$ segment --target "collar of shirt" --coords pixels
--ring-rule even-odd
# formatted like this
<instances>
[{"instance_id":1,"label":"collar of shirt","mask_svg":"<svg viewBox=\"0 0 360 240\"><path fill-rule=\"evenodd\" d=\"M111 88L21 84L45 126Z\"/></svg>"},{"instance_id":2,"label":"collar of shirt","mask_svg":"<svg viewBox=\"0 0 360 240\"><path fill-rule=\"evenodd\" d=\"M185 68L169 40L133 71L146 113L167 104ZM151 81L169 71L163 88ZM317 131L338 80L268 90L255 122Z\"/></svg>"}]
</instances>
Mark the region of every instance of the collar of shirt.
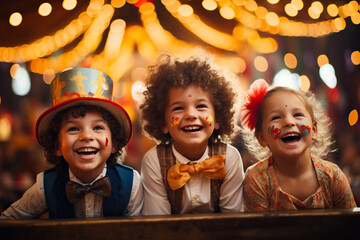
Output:
<instances>
[{"instance_id":1,"label":"collar of shirt","mask_svg":"<svg viewBox=\"0 0 360 240\"><path fill-rule=\"evenodd\" d=\"M208 145L204 153L201 158L195 161L192 161L188 159L178 152L175 148L173 144L172 145L172 150L175 157L178 163L188 164L190 161L192 164L200 162L208 158L209 158L208 151Z\"/></svg>"},{"instance_id":2,"label":"collar of shirt","mask_svg":"<svg viewBox=\"0 0 360 240\"><path fill-rule=\"evenodd\" d=\"M69 178L70 180L80 184L83 185L89 185L88 183L84 183L74 175L70 169L69 167ZM91 185L96 181L106 176L107 169L107 165L106 164L103 170L94 181L93 181L89 184Z\"/></svg>"}]
</instances>

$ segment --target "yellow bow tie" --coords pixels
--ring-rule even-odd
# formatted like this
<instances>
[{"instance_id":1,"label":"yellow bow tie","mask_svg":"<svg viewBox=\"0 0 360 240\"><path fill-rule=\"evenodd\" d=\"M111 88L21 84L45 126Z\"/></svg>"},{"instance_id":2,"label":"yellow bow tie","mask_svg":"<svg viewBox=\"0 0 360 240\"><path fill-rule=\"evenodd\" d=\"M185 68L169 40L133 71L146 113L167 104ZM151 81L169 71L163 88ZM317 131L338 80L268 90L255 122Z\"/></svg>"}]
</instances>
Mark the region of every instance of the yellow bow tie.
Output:
<instances>
[{"instance_id":1,"label":"yellow bow tie","mask_svg":"<svg viewBox=\"0 0 360 240\"><path fill-rule=\"evenodd\" d=\"M225 174L225 167L224 163L225 161L226 155L214 155L214 156L203 161L198 163L189 165L180 163L176 164L169 169L167 175L167 180L169 185L172 190L175 190L182 187L190 178L190 176L200 172L200 173L209 178L214 179L220 179L224 178Z\"/></svg>"}]
</instances>

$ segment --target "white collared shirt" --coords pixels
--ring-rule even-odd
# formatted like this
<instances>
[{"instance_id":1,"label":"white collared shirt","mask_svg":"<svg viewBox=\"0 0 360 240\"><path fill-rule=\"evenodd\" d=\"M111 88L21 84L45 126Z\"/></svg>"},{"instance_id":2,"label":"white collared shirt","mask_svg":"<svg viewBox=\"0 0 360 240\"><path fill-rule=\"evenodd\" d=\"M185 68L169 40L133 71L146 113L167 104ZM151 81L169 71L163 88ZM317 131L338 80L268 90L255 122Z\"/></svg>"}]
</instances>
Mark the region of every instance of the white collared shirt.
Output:
<instances>
[{"instance_id":1,"label":"white collared shirt","mask_svg":"<svg viewBox=\"0 0 360 240\"><path fill-rule=\"evenodd\" d=\"M154 215L171 214L171 208L163 181L156 146L146 153L142 161L141 175L143 179L144 191L144 205L142 215ZM227 145L225 165L226 171L226 175L220 190L220 208L221 212L238 212L243 211L243 206L242 185L244 177L243 163L240 155L237 149L230 145ZM214 207L211 204L211 188L210 179L199 173L191 176L190 180L185 184L182 199L182 207L180 213L210 213L214 211ZM183 156L172 147L173 152L177 162L187 164L190 160ZM201 162L209 157L207 148L202 157L194 162Z\"/></svg>"},{"instance_id":2,"label":"white collared shirt","mask_svg":"<svg viewBox=\"0 0 360 240\"><path fill-rule=\"evenodd\" d=\"M86 194L85 194L84 198L74 204L75 213L76 217L80 217L84 218L91 217L98 217L103 216L102 209L102 205L103 197L97 194L95 194L91 192L90 192ZM91 185L96 181L106 176L107 169L106 165L103 170L95 180L94 180L90 183L84 183L79 179L75 176L69 168L69 179L74 182L78 183L84 186L87 185Z\"/></svg>"}]
</instances>

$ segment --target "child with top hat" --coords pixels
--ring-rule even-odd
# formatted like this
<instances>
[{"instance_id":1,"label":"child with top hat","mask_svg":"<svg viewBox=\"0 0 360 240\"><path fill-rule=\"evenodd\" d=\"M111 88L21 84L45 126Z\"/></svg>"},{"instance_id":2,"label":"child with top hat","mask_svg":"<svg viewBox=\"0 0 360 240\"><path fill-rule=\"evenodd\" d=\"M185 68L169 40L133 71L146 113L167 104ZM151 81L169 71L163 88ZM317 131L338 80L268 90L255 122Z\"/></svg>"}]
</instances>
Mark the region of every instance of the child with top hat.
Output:
<instances>
[{"instance_id":1,"label":"child with top hat","mask_svg":"<svg viewBox=\"0 0 360 240\"><path fill-rule=\"evenodd\" d=\"M148 215L225 212L238 212L243 210L242 185L244 174L242 160L238 150L227 143L236 132L235 115L234 107L236 96L232 89L231 84L223 73L212 65L209 58L191 57L184 61L164 55L158 64L149 68L150 72L144 93L144 101L140 106L145 130L149 135L157 140L158 144L147 152L142 159L141 173L144 186L144 205L142 213Z\"/></svg>"},{"instance_id":2,"label":"child with top hat","mask_svg":"<svg viewBox=\"0 0 360 240\"><path fill-rule=\"evenodd\" d=\"M140 215L143 203L143 187L139 173L131 168L118 163L124 157L125 147L131 135L132 127L128 114L121 106L112 101L112 92L113 84L111 78L104 73L95 69L85 68L75 68L61 72L52 82L50 86L52 102L52 107L45 111L38 119L36 126L36 135L39 143L43 146L47 161L56 166L37 175L36 183L24 193L22 197L1 214L1 219L15 219L36 218L49 211L49 218L76 218L133 215Z\"/></svg>"},{"instance_id":3,"label":"child with top hat","mask_svg":"<svg viewBox=\"0 0 360 240\"><path fill-rule=\"evenodd\" d=\"M346 177L339 167L333 163L324 160L331 149L332 139L329 119L321 104L312 93L280 86L270 87L265 80L256 80L249 88L245 101L240 111L243 130L242 135L249 150L259 161L247 169L244 184L244 191L245 211L297 210L319 208L352 208L356 206L350 186Z\"/></svg>"}]
</instances>

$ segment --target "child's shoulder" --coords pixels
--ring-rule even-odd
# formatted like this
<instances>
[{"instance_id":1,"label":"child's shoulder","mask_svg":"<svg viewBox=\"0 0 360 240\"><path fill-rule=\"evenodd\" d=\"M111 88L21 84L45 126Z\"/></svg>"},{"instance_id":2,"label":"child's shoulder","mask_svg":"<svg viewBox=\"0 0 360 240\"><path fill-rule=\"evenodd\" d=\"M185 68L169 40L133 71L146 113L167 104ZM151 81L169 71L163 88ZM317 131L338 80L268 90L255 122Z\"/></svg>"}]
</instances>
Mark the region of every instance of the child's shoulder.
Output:
<instances>
[{"instance_id":1,"label":"child's shoulder","mask_svg":"<svg viewBox=\"0 0 360 240\"><path fill-rule=\"evenodd\" d=\"M266 173L269 167L269 159L265 159L257 162L250 166L248 168L246 172L248 174L253 174L258 173L258 174L262 173Z\"/></svg>"},{"instance_id":2,"label":"child's shoulder","mask_svg":"<svg viewBox=\"0 0 360 240\"><path fill-rule=\"evenodd\" d=\"M113 167L116 171L127 171L132 172L134 169L132 167L128 166L118 163L115 164L109 167Z\"/></svg>"},{"instance_id":3,"label":"child's shoulder","mask_svg":"<svg viewBox=\"0 0 360 240\"><path fill-rule=\"evenodd\" d=\"M313 161L315 167L318 171L319 172L329 176L333 176L339 174L337 173L342 172L338 165L335 164L335 163L325 160L320 159L316 157L312 157Z\"/></svg>"},{"instance_id":4,"label":"child's shoulder","mask_svg":"<svg viewBox=\"0 0 360 240\"><path fill-rule=\"evenodd\" d=\"M156 145L152 147L144 154L143 159L146 158L157 156L157 151L158 147L163 147L163 144L158 144L160 145Z\"/></svg>"}]
</instances>

